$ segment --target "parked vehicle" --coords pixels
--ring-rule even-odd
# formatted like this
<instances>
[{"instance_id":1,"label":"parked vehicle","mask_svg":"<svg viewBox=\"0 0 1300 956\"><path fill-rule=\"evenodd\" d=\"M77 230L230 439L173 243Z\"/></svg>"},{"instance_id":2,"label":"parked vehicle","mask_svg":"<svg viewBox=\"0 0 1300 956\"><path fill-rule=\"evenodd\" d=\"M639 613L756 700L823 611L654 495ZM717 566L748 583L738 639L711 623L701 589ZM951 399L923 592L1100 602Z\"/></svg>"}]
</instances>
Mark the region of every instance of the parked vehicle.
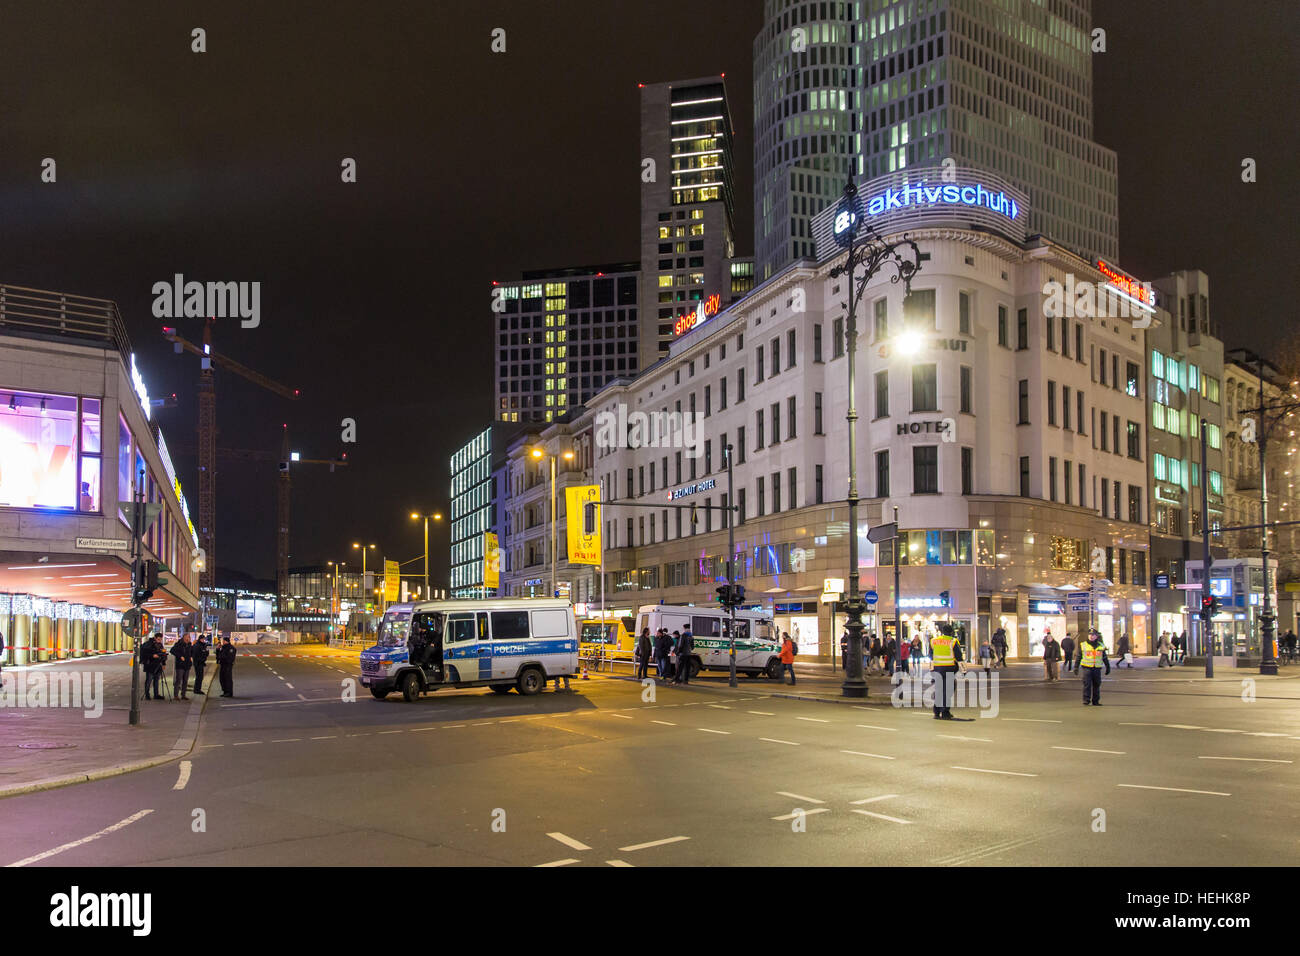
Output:
<instances>
[{"instance_id":1,"label":"parked vehicle","mask_svg":"<svg viewBox=\"0 0 1300 956\"><path fill-rule=\"evenodd\" d=\"M653 636L661 627L673 632L690 628L694 641L690 675L694 677L700 670L730 670L730 642L726 630L731 618L729 612L720 606L687 606L647 605L639 608L633 634L639 634L647 627ZM780 646L770 614L760 610L737 610L736 615L736 664L738 672L755 677L764 674L773 679L781 678Z\"/></svg>"}]
</instances>

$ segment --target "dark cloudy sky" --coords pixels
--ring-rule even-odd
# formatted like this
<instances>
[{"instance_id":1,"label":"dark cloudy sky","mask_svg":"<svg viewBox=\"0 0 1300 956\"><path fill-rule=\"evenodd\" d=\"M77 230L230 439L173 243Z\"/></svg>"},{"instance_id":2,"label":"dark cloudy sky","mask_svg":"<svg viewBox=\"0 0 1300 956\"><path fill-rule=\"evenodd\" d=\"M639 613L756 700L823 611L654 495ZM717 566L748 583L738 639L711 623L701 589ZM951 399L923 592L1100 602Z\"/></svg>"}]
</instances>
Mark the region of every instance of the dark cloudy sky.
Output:
<instances>
[{"instance_id":1,"label":"dark cloudy sky","mask_svg":"<svg viewBox=\"0 0 1300 956\"><path fill-rule=\"evenodd\" d=\"M175 446L194 441L196 359L173 355L151 313L151 286L179 272L192 279L262 282L262 325L219 327L215 348L303 392L295 404L218 372L219 445L276 450L283 421L306 457L331 457L347 449L353 465L334 474L304 467L295 478L292 564L344 558L354 540L376 541L389 558L415 559L423 547L410 510L447 508L448 454L491 419L489 283L524 269L637 258L638 82L726 72L738 134L737 157L751 156L751 49L761 18L760 0L629 2L273 2L11 3L0 35L0 282L113 298L120 304L151 391L180 394L180 407L161 413L165 437ZM1142 279L1193 266L1211 274L1214 304L1228 344L1266 347L1294 317L1300 289L1296 161L1300 145L1294 98L1300 78L1292 41L1300 22L1290 2L1098 0L1094 20L1108 31L1109 51L1095 57L1097 139L1120 153L1121 263ZM219 474L218 563L270 577L274 570L274 466L230 463ZM198 508L194 458L176 455L193 507ZM359 183L340 183L342 158L356 158ZM357 419L358 442L342 446L340 420ZM1240 183L1240 162L1258 160L1259 183ZM58 161L58 183L38 182L44 157ZM206 28L208 52L190 53L192 28ZM507 29L507 53L488 50L494 27ZM749 236L753 210L742 199L738 228ZM446 541L434 539L435 571L445 567ZM198 336L199 320L180 320L181 331Z\"/></svg>"}]
</instances>

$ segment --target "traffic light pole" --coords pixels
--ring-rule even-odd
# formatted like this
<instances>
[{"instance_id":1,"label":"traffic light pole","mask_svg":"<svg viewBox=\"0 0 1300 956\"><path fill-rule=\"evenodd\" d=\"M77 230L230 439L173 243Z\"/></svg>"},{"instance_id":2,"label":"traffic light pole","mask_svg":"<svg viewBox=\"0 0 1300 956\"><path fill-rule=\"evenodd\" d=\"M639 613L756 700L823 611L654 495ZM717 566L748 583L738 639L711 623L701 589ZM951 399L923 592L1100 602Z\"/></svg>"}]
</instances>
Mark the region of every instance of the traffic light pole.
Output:
<instances>
[{"instance_id":1,"label":"traffic light pole","mask_svg":"<svg viewBox=\"0 0 1300 956\"><path fill-rule=\"evenodd\" d=\"M727 502L729 510L725 513L728 529L728 548L727 561L729 625L729 687L737 687L736 652L735 636L736 632L736 586L734 572L734 536L735 512L731 509L734 504L734 488L732 458L732 447L729 443L724 449L727 463L728 483L728 493Z\"/></svg>"},{"instance_id":2,"label":"traffic light pole","mask_svg":"<svg viewBox=\"0 0 1300 956\"><path fill-rule=\"evenodd\" d=\"M139 655L141 646L140 629L140 608L136 601L137 592L141 584L143 553L140 529L142 518L141 498L144 476L142 471L133 498L132 535L132 557L131 592L132 608L136 611L134 630L132 662L131 693L131 703L129 711L129 725L138 725L140 721L139 698L140 666Z\"/></svg>"},{"instance_id":3,"label":"traffic light pole","mask_svg":"<svg viewBox=\"0 0 1300 956\"><path fill-rule=\"evenodd\" d=\"M1208 509L1207 430L1206 420L1200 419L1200 452L1203 556L1201 599L1202 642L1205 655L1205 676L1211 679L1214 675L1214 644L1212 630L1213 597L1210 590L1211 582L1210 572L1212 561L1210 542L1210 525Z\"/></svg>"}]
</instances>

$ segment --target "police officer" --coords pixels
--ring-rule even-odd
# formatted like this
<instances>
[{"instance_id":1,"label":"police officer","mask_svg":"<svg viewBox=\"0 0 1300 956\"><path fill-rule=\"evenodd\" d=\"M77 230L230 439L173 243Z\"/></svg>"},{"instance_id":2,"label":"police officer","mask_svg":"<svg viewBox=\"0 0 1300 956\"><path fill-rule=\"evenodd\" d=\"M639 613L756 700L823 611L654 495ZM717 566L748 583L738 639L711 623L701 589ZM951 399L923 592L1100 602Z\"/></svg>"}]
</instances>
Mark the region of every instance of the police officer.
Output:
<instances>
[{"instance_id":1,"label":"police officer","mask_svg":"<svg viewBox=\"0 0 1300 956\"><path fill-rule=\"evenodd\" d=\"M953 626L945 622L937 625L938 633L930 639L930 648L934 678L935 694L933 710L935 719L954 720L950 710L951 698L955 691L955 682L959 664L963 659L962 646L955 636Z\"/></svg>"},{"instance_id":2,"label":"police officer","mask_svg":"<svg viewBox=\"0 0 1300 956\"><path fill-rule=\"evenodd\" d=\"M167 657L160 634L155 634L141 644L140 653L141 666L145 676L144 699L160 699L164 699L159 685ZM153 692L152 698L150 692L151 687Z\"/></svg>"},{"instance_id":3,"label":"police officer","mask_svg":"<svg viewBox=\"0 0 1300 956\"><path fill-rule=\"evenodd\" d=\"M1080 642L1076 658L1076 664L1082 677L1083 705L1100 705L1100 695L1102 667L1108 676L1110 672L1110 665L1101 633L1094 628L1090 630L1088 637Z\"/></svg>"},{"instance_id":4,"label":"police officer","mask_svg":"<svg viewBox=\"0 0 1300 956\"><path fill-rule=\"evenodd\" d=\"M206 659L209 655L209 648L206 642L206 635L200 634L192 648L192 660L195 673L194 694L203 694L202 686Z\"/></svg>"},{"instance_id":5,"label":"police officer","mask_svg":"<svg viewBox=\"0 0 1300 956\"><path fill-rule=\"evenodd\" d=\"M230 636L228 634L223 637L223 642L216 652L216 657L219 669L218 675L222 689L221 697L233 697L233 667L236 654L236 650L231 642Z\"/></svg>"}]
</instances>

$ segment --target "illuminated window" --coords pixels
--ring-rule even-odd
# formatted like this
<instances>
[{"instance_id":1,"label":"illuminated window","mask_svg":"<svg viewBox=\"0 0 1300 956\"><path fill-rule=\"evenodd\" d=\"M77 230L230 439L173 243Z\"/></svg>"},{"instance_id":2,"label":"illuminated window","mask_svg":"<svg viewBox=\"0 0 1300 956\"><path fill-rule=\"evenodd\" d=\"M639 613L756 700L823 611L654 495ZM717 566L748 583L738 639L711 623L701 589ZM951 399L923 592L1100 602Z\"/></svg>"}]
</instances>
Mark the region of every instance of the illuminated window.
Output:
<instances>
[{"instance_id":1,"label":"illuminated window","mask_svg":"<svg viewBox=\"0 0 1300 956\"><path fill-rule=\"evenodd\" d=\"M672 275L660 275L658 278L658 288L667 288L673 285Z\"/></svg>"},{"instance_id":2,"label":"illuminated window","mask_svg":"<svg viewBox=\"0 0 1300 956\"><path fill-rule=\"evenodd\" d=\"M703 235L704 233L704 225L702 224L693 224L690 229L690 235L694 236Z\"/></svg>"}]
</instances>

